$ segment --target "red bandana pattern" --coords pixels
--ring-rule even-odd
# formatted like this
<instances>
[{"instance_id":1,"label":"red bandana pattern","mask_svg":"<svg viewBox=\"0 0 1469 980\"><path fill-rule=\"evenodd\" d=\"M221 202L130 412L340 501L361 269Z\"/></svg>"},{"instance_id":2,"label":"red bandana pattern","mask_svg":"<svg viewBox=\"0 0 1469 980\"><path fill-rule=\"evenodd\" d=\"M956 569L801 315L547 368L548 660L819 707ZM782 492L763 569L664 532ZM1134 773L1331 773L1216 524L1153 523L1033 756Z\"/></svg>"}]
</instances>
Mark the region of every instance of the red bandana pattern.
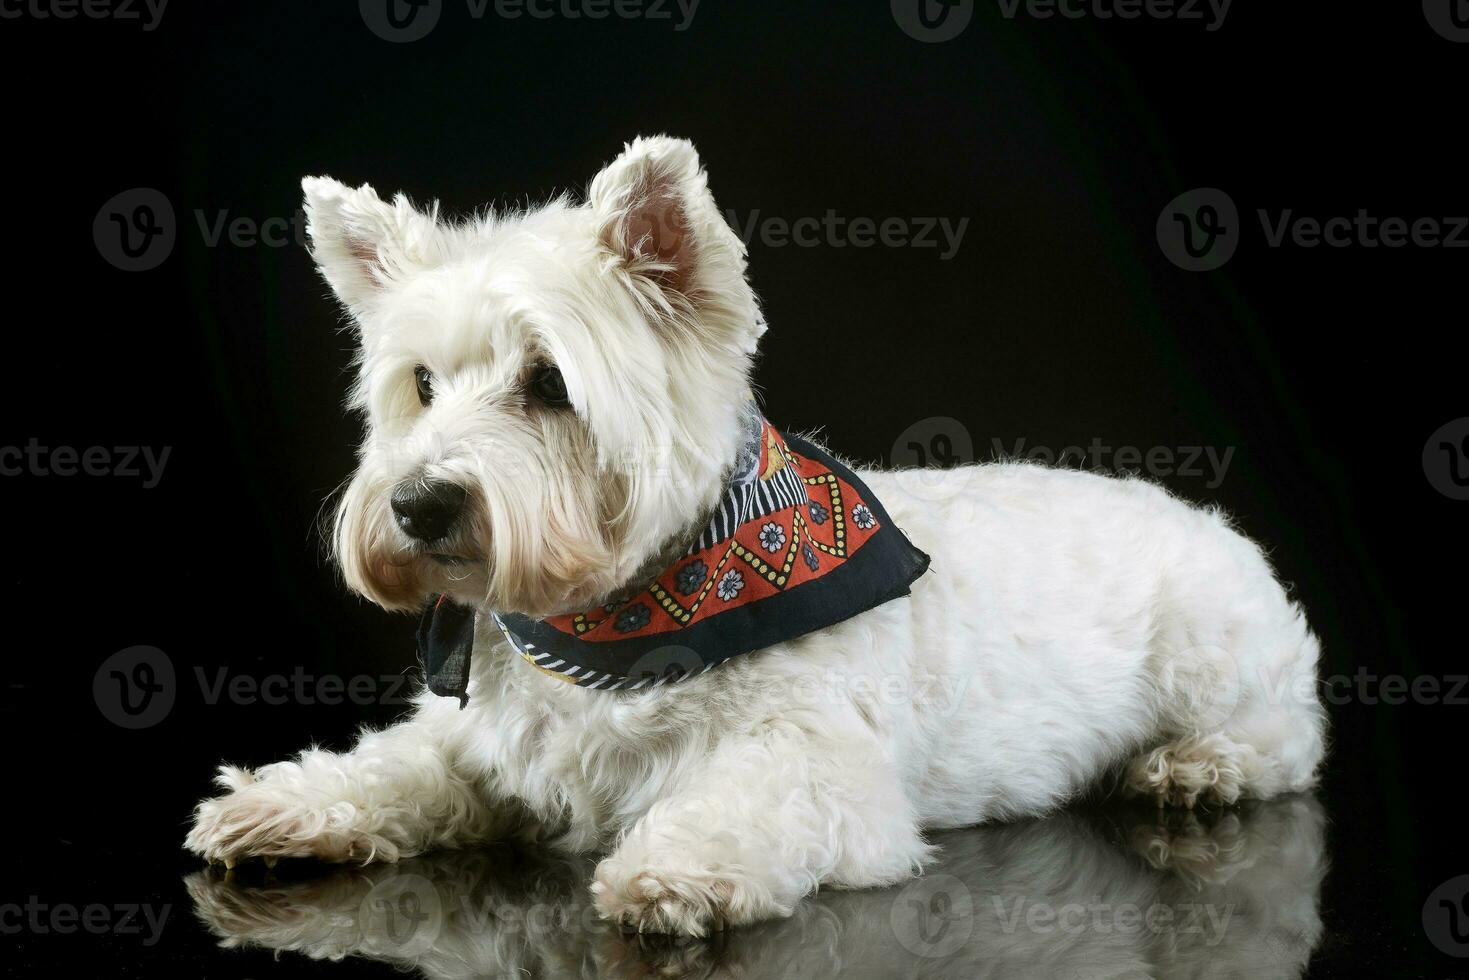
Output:
<instances>
[{"instance_id":1,"label":"red bandana pattern","mask_svg":"<svg viewBox=\"0 0 1469 980\"><path fill-rule=\"evenodd\" d=\"M752 406L744 419L745 435L729 482L711 521L686 554L636 593L595 609L541 620L487 610L506 641L530 664L557 679L602 692L633 691L696 677L731 659L822 629L909 594L909 586L928 569L929 557L910 543L857 475L816 444L779 434ZM430 691L467 702L477 611L440 600L427 609L419 630L419 647Z\"/></svg>"},{"instance_id":2,"label":"red bandana pattern","mask_svg":"<svg viewBox=\"0 0 1469 980\"><path fill-rule=\"evenodd\" d=\"M673 633L728 611L794 589L830 573L856 553L879 529L878 519L859 491L820 462L794 452L777 430L761 418L758 466L744 486L737 482L725 507L744 508L735 521L722 511L687 556L667 570L643 593L624 601L577 614L551 617L543 622L565 634L591 643Z\"/></svg>"}]
</instances>

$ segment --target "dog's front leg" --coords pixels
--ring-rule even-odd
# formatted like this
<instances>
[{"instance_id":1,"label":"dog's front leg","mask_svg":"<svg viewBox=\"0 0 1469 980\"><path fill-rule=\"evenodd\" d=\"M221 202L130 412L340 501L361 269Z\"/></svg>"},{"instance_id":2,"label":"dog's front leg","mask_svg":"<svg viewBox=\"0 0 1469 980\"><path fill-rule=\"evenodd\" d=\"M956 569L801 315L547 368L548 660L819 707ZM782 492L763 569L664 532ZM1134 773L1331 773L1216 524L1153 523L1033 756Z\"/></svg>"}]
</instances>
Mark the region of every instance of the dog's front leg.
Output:
<instances>
[{"instance_id":1,"label":"dog's front leg","mask_svg":"<svg viewBox=\"0 0 1469 980\"><path fill-rule=\"evenodd\" d=\"M881 886L905 879L919 870L929 853L896 772L868 729L827 730L819 735L783 721L771 721L754 734L726 737L674 793L659 801L626 833L612 855L599 863L591 889L603 916L638 931L704 936L709 930L790 915L798 901L821 885L840 887Z\"/></svg>"},{"instance_id":2,"label":"dog's front leg","mask_svg":"<svg viewBox=\"0 0 1469 980\"><path fill-rule=\"evenodd\" d=\"M223 765L216 781L227 793L199 804L185 846L204 857L228 865L245 858L312 857L329 861L394 861L440 847L454 847L495 838L508 831L521 814L486 798L484 789L455 768L453 756L434 719L443 709L430 705L410 719L382 731L364 733L349 754L311 748L294 759L251 771Z\"/></svg>"}]
</instances>

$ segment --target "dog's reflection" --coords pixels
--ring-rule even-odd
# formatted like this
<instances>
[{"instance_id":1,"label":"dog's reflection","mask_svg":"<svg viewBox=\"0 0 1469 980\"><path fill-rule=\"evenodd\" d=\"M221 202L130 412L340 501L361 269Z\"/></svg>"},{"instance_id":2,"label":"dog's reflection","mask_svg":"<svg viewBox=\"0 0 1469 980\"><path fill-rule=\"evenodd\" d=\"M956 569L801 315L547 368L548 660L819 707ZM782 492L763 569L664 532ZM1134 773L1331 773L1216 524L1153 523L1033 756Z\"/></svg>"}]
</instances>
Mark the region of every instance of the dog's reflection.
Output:
<instances>
[{"instance_id":1,"label":"dog's reflection","mask_svg":"<svg viewBox=\"0 0 1469 980\"><path fill-rule=\"evenodd\" d=\"M824 892L802 904L792 918L720 934L708 942L626 934L598 918L587 897L590 863L498 849L453 852L293 881L285 865L251 885L241 873L198 872L185 880L199 917L229 947L255 946L329 960L358 955L414 969L429 977L930 977L1143 978L1147 977L1300 978L1322 931L1317 899L1326 868L1323 811L1312 798L1294 797L1218 814L1178 814L1135 810L1060 814L1045 820L940 833L941 859L921 878L886 891Z\"/></svg>"}]
</instances>

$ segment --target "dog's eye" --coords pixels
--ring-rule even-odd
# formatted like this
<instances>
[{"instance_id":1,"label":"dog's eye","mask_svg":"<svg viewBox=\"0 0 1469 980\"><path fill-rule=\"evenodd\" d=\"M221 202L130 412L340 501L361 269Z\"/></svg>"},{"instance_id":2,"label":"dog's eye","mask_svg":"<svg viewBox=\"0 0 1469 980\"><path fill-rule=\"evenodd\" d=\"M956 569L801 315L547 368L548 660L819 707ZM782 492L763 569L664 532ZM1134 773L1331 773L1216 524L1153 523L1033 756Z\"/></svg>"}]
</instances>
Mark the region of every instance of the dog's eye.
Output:
<instances>
[{"instance_id":1,"label":"dog's eye","mask_svg":"<svg viewBox=\"0 0 1469 980\"><path fill-rule=\"evenodd\" d=\"M532 394L545 405L552 407L564 407L570 403L564 379L559 369L552 364L544 364L537 367L532 374L529 387Z\"/></svg>"},{"instance_id":2,"label":"dog's eye","mask_svg":"<svg viewBox=\"0 0 1469 980\"><path fill-rule=\"evenodd\" d=\"M414 374L418 396L423 406L428 406L433 398L433 375L424 365L417 365L414 370Z\"/></svg>"}]
</instances>

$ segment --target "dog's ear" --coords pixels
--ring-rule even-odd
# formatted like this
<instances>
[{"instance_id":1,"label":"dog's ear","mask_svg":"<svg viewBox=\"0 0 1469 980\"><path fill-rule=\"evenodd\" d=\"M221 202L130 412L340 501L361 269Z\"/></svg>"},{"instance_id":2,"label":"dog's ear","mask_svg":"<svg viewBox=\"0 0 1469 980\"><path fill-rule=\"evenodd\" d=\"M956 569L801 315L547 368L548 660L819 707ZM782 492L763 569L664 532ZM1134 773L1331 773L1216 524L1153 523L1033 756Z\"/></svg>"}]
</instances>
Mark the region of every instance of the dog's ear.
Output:
<instances>
[{"instance_id":1,"label":"dog's ear","mask_svg":"<svg viewBox=\"0 0 1469 980\"><path fill-rule=\"evenodd\" d=\"M415 209L405 196L399 193L390 204L381 200L370 185L351 188L329 177L307 177L302 180L307 230L317 266L343 304L360 324L384 289L422 269L430 268L442 261L443 238L436 219L436 206L426 214Z\"/></svg>"},{"instance_id":2,"label":"dog's ear","mask_svg":"<svg viewBox=\"0 0 1469 980\"><path fill-rule=\"evenodd\" d=\"M695 147L687 140L658 136L640 137L625 146L623 153L592 180L588 195L599 243L658 305L677 312L685 312L701 323L722 322L741 331L740 344L751 349L764 327L745 278L745 246L719 212Z\"/></svg>"}]
</instances>

